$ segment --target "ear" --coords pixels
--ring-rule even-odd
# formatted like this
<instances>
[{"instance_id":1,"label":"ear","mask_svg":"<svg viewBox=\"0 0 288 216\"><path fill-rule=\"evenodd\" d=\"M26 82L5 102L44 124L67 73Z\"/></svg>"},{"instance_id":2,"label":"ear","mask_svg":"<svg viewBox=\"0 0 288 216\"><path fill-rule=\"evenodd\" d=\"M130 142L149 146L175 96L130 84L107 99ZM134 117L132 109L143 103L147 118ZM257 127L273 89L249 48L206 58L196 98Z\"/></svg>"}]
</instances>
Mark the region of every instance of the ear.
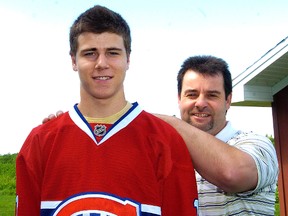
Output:
<instances>
[{"instance_id":1,"label":"ear","mask_svg":"<svg viewBox=\"0 0 288 216\"><path fill-rule=\"evenodd\" d=\"M127 63L126 70L128 70L130 65L130 54L127 58Z\"/></svg>"},{"instance_id":2,"label":"ear","mask_svg":"<svg viewBox=\"0 0 288 216\"><path fill-rule=\"evenodd\" d=\"M71 55L72 67L74 71L78 71L76 60L76 57L73 55Z\"/></svg>"},{"instance_id":3,"label":"ear","mask_svg":"<svg viewBox=\"0 0 288 216\"><path fill-rule=\"evenodd\" d=\"M227 109L227 112L230 107L232 100L232 91L228 96L226 102L226 111Z\"/></svg>"},{"instance_id":4,"label":"ear","mask_svg":"<svg viewBox=\"0 0 288 216\"><path fill-rule=\"evenodd\" d=\"M180 108L181 99L181 95L177 94L178 102L178 107Z\"/></svg>"}]
</instances>

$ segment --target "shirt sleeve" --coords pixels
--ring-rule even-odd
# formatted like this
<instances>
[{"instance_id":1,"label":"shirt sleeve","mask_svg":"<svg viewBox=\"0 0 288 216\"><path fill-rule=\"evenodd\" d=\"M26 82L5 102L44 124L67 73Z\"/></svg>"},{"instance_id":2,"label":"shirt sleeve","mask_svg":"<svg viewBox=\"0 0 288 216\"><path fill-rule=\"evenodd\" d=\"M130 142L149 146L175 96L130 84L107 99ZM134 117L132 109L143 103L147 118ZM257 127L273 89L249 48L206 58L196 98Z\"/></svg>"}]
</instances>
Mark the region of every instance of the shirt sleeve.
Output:
<instances>
[{"instance_id":1,"label":"shirt sleeve","mask_svg":"<svg viewBox=\"0 0 288 216\"><path fill-rule=\"evenodd\" d=\"M238 136L234 145L234 146L243 151L247 153L252 157L255 162L257 168L258 176L258 182L256 188L253 190L241 193L238 193L238 195L246 196L260 191L271 190L275 190L274 186L275 186L278 179L278 175L279 171L277 157L275 149L271 141L266 137L258 135L251 132L249 133L243 133Z\"/></svg>"}]
</instances>

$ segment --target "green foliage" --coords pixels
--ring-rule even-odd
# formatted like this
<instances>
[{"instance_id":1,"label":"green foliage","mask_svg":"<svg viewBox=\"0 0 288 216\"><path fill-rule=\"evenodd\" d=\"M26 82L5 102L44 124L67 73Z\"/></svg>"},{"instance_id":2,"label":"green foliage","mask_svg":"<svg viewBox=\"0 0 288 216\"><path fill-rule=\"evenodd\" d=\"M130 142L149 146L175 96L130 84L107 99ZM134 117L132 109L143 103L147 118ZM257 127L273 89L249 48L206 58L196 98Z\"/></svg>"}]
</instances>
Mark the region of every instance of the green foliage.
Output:
<instances>
[{"instance_id":1,"label":"green foliage","mask_svg":"<svg viewBox=\"0 0 288 216\"><path fill-rule=\"evenodd\" d=\"M0 196L7 195L15 195L15 184L16 180L15 167L15 163L17 154L8 154L4 155L0 155Z\"/></svg>"},{"instance_id":2,"label":"green foliage","mask_svg":"<svg viewBox=\"0 0 288 216\"><path fill-rule=\"evenodd\" d=\"M270 136L268 135L265 136L270 139L270 140L275 146L275 142L273 137L272 136L271 134Z\"/></svg>"},{"instance_id":3,"label":"green foliage","mask_svg":"<svg viewBox=\"0 0 288 216\"><path fill-rule=\"evenodd\" d=\"M278 191L278 187L277 187L275 195L276 196L275 207L275 214L273 215L277 216L280 216L280 212L279 199Z\"/></svg>"},{"instance_id":4,"label":"green foliage","mask_svg":"<svg viewBox=\"0 0 288 216\"><path fill-rule=\"evenodd\" d=\"M0 215L3 216L10 216L14 215L15 203L15 197L16 199L15 191L16 181L15 166L16 158L17 154L8 154L4 155L0 155Z\"/></svg>"}]
</instances>

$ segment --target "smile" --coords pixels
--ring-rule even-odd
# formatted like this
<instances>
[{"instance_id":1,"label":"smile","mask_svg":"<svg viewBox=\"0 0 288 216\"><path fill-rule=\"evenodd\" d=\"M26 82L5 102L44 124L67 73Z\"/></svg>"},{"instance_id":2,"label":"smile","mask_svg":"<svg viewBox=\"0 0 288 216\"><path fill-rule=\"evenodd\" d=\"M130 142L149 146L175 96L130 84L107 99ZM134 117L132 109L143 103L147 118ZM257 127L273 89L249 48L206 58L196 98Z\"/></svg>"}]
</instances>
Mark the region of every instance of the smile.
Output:
<instances>
[{"instance_id":1,"label":"smile","mask_svg":"<svg viewBox=\"0 0 288 216\"><path fill-rule=\"evenodd\" d=\"M94 77L94 79L99 80L108 80L112 78L109 76L100 76L98 77Z\"/></svg>"},{"instance_id":2,"label":"smile","mask_svg":"<svg viewBox=\"0 0 288 216\"><path fill-rule=\"evenodd\" d=\"M196 113L198 114L193 114L194 116L201 117L208 117L210 115L206 114L200 114Z\"/></svg>"}]
</instances>

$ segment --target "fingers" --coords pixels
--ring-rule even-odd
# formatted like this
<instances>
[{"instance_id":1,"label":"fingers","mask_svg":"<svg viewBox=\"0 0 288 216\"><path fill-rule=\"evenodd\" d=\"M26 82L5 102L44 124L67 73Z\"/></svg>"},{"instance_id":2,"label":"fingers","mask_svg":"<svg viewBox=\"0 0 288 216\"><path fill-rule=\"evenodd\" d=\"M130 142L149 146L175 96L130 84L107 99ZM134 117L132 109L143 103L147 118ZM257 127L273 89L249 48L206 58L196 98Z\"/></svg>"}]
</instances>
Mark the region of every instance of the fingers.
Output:
<instances>
[{"instance_id":1,"label":"fingers","mask_svg":"<svg viewBox=\"0 0 288 216\"><path fill-rule=\"evenodd\" d=\"M62 110L60 110L56 112L56 117L58 117L64 113ZM49 119L49 116L48 117Z\"/></svg>"},{"instance_id":2,"label":"fingers","mask_svg":"<svg viewBox=\"0 0 288 216\"><path fill-rule=\"evenodd\" d=\"M42 125L43 124L49 121L49 119L48 118L44 118L42 121Z\"/></svg>"},{"instance_id":3,"label":"fingers","mask_svg":"<svg viewBox=\"0 0 288 216\"><path fill-rule=\"evenodd\" d=\"M50 115L42 120L42 124L46 123L51 120L57 117L53 114L50 114Z\"/></svg>"},{"instance_id":4,"label":"fingers","mask_svg":"<svg viewBox=\"0 0 288 216\"><path fill-rule=\"evenodd\" d=\"M60 110L56 112L56 116L55 114L51 114L47 117L42 120L42 124L43 124L47 122L60 116L64 113L62 110Z\"/></svg>"},{"instance_id":5,"label":"fingers","mask_svg":"<svg viewBox=\"0 0 288 216\"><path fill-rule=\"evenodd\" d=\"M57 117L56 115L52 114L51 113L48 117L49 120L51 120Z\"/></svg>"}]
</instances>

